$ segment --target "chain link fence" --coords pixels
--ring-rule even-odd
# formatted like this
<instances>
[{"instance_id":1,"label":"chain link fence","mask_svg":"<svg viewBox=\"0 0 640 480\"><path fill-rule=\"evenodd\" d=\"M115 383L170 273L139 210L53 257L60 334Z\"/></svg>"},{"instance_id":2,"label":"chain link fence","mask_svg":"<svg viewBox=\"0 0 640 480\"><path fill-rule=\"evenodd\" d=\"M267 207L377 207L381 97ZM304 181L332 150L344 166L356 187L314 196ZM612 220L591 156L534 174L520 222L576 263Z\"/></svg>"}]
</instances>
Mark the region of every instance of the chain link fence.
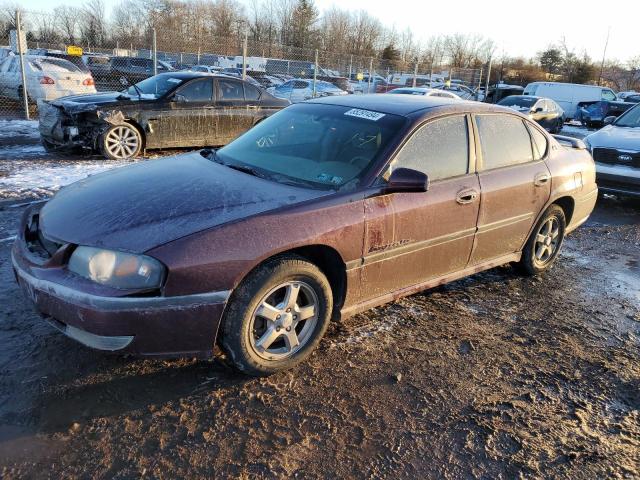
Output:
<instances>
[{"instance_id":1,"label":"chain link fence","mask_svg":"<svg viewBox=\"0 0 640 480\"><path fill-rule=\"evenodd\" d=\"M295 102L319 96L349 94L383 93L398 87L445 86L466 99L477 99L477 90L484 82L483 69L463 69L432 63L337 54L328 49L321 50L305 49L273 43L255 42L245 36L239 26L238 34L225 37L184 35L169 29L150 29L136 42L122 42L109 35L93 34L93 41L77 42L51 23L45 13L23 12L21 26L27 43L22 59L10 37L0 38L0 118L37 118L38 101L49 100L66 95L119 90L156 74L176 70L205 71L240 77L277 95Z\"/></svg>"}]
</instances>

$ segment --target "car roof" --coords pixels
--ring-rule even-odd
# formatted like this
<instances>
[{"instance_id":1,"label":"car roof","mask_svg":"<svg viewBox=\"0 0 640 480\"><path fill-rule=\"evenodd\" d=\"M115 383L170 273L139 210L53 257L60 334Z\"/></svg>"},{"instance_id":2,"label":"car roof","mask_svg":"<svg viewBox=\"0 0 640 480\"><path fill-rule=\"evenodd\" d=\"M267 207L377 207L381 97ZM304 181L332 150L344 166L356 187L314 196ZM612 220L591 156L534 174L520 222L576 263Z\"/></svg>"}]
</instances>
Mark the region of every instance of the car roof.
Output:
<instances>
[{"instance_id":1,"label":"car roof","mask_svg":"<svg viewBox=\"0 0 640 480\"><path fill-rule=\"evenodd\" d=\"M417 95L396 95L390 94L347 95L323 97L310 100L302 103L325 104L355 108L408 117L416 114L422 118L422 114L428 115L431 110L445 111L449 113L505 113L513 115L520 115L510 108L502 106L474 101L442 97Z\"/></svg>"},{"instance_id":2,"label":"car roof","mask_svg":"<svg viewBox=\"0 0 640 480\"><path fill-rule=\"evenodd\" d=\"M241 78L223 74L215 73L204 72L200 72L185 70L181 70L177 71L164 72L157 75L160 76L170 76L175 78L186 79L205 77L214 77L218 78L231 79L242 80Z\"/></svg>"},{"instance_id":3,"label":"car roof","mask_svg":"<svg viewBox=\"0 0 640 480\"><path fill-rule=\"evenodd\" d=\"M376 111L383 113L405 116L421 110L448 105L460 105L460 100L442 97L420 96L389 94L368 94L366 95L351 95L324 97L307 101L310 103L315 103L328 104Z\"/></svg>"},{"instance_id":4,"label":"car roof","mask_svg":"<svg viewBox=\"0 0 640 480\"><path fill-rule=\"evenodd\" d=\"M533 100L547 99L547 97L536 96L530 95L510 95L506 97L503 99L512 98L534 99Z\"/></svg>"}]
</instances>

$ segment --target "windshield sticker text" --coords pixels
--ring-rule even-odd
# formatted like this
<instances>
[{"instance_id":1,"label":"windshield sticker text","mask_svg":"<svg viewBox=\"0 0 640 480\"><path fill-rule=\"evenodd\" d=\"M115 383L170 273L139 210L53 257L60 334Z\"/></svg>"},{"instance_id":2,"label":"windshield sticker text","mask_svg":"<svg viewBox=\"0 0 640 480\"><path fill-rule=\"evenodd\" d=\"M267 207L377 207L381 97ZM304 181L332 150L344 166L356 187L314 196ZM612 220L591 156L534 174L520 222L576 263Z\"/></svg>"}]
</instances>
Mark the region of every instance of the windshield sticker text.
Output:
<instances>
[{"instance_id":1,"label":"windshield sticker text","mask_svg":"<svg viewBox=\"0 0 640 480\"><path fill-rule=\"evenodd\" d=\"M377 112L360 109L355 108L351 109L344 113L344 115L352 116L354 117L366 119L374 121L377 121L385 116L385 114Z\"/></svg>"}]
</instances>

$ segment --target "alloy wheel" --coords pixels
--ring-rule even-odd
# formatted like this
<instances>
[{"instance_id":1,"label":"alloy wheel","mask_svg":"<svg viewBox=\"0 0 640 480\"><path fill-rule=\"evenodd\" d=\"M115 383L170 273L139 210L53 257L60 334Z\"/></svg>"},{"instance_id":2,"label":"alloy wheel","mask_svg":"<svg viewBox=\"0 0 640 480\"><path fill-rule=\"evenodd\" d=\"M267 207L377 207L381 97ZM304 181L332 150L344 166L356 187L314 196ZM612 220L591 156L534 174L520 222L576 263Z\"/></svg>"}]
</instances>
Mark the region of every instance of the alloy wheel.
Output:
<instances>
[{"instance_id":1,"label":"alloy wheel","mask_svg":"<svg viewBox=\"0 0 640 480\"><path fill-rule=\"evenodd\" d=\"M108 153L115 158L129 158L136 154L139 150L139 138L136 132L131 127L125 126L118 126L108 131L105 137L105 147Z\"/></svg>"},{"instance_id":2,"label":"alloy wheel","mask_svg":"<svg viewBox=\"0 0 640 480\"><path fill-rule=\"evenodd\" d=\"M283 283L270 290L261 300L253 313L249 333L251 347L261 357L268 360L282 360L292 356L303 347L312 337L318 321L319 304L318 297L312 287L304 282L295 280Z\"/></svg>"},{"instance_id":3,"label":"alloy wheel","mask_svg":"<svg viewBox=\"0 0 640 480\"><path fill-rule=\"evenodd\" d=\"M535 260L538 265L545 265L556 253L560 243L560 226L558 221L555 217L551 217L541 225L536 236L534 248L534 252Z\"/></svg>"}]
</instances>

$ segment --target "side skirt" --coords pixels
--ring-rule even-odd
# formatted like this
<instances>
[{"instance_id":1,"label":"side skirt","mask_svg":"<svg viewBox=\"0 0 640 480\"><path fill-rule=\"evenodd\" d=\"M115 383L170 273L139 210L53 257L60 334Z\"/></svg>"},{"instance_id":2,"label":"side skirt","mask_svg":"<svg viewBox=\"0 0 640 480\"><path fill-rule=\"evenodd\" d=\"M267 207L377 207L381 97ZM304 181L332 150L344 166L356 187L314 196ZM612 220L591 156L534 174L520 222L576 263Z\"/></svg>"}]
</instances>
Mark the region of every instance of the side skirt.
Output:
<instances>
[{"instance_id":1,"label":"side skirt","mask_svg":"<svg viewBox=\"0 0 640 480\"><path fill-rule=\"evenodd\" d=\"M406 296L460 279L507 263L520 261L521 257L521 251L496 258L485 263L468 267L462 270L439 277L434 278L422 283L403 288L395 291L342 309L340 313L341 319L345 319L357 314L378 306L395 301Z\"/></svg>"}]
</instances>

